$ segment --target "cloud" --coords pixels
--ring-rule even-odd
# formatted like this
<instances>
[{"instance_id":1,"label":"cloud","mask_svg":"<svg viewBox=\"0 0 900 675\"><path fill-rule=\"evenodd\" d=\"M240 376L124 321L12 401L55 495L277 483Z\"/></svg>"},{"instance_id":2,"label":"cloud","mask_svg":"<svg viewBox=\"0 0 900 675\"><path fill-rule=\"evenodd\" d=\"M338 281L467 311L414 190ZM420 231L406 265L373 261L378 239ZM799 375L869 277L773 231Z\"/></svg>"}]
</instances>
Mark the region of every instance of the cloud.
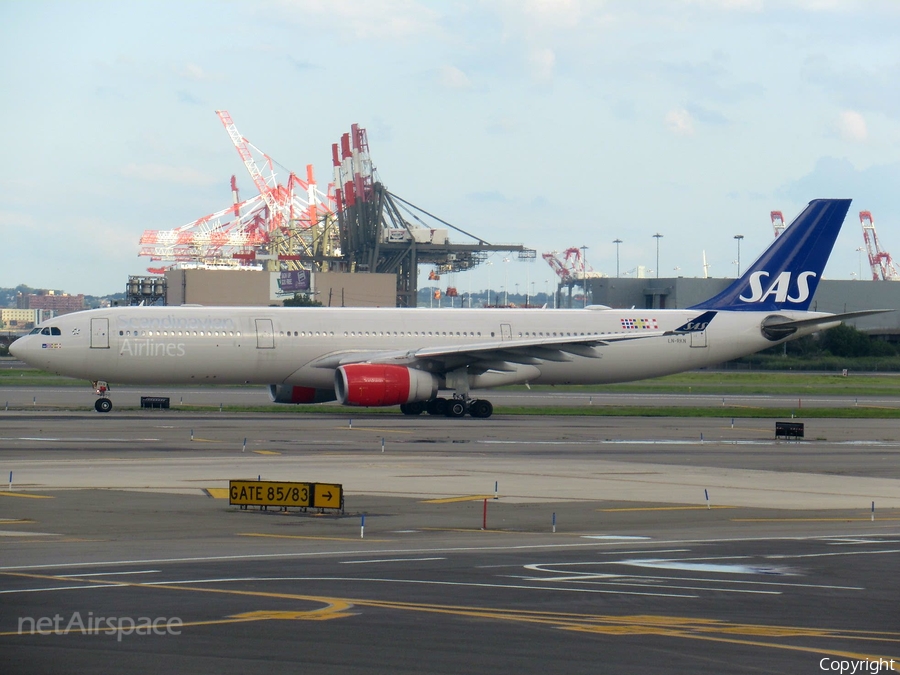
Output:
<instances>
[{"instance_id":1,"label":"cloud","mask_svg":"<svg viewBox=\"0 0 900 675\"><path fill-rule=\"evenodd\" d=\"M218 179L189 167L176 167L159 164L139 164L131 163L124 166L120 171L123 176L140 180L152 182L170 183L194 186L208 186L216 183Z\"/></svg>"},{"instance_id":2,"label":"cloud","mask_svg":"<svg viewBox=\"0 0 900 675\"><path fill-rule=\"evenodd\" d=\"M486 131L490 134L495 135L513 133L517 128L516 118L505 116L493 119L487 124Z\"/></svg>"},{"instance_id":3,"label":"cloud","mask_svg":"<svg viewBox=\"0 0 900 675\"><path fill-rule=\"evenodd\" d=\"M682 108L670 110L665 117L665 124L668 130L677 135L693 136L695 132L693 119L690 113L686 110Z\"/></svg>"},{"instance_id":4,"label":"cloud","mask_svg":"<svg viewBox=\"0 0 900 675\"><path fill-rule=\"evenodd\" d=\"M191 94L190 92L183 90L179 90L176 94L179 102L188 104L193 105L205 105L205 103Z\"/></svg>"},{"instance_id":5,"label":"cloud","mask_svg":"<svg viewBox=\"0 0 900 675\"><path fill-rule=\"evenodd\" d=\"M816 197L852 197L856 208L892 213L895 218L900 212L900 201L896 196L895 186L900 182L900 162L870 166L864 169L857 169L847 158L821 157L816 163L812 171L806 175L781 187L775 194L781 197L786 197L803 204Z\"/></svg>"},{"instance_id":6,"label":"cloud","mask_svg":"<svg viewBox=\"0 0 900 675\"><path fill-rule=\"evenodd\" d=\"M713 125L723 125L729 123L729 119L719 112L694 104L688 104L687 110L691 117L701 123Z\"/></svg>"},{"instance_id":7,"label":"cloud","mask_svg":"<svg viewBox=\"0 0 900 675\"><path fill-rule=\"evenodd\" d=\"M863 142L868 139L868 133L865 118L859 113L855 111L849 110L840 113L837 125L840 134L843 139L848 141Z\"/></svg>"},{"instance_id":8,"label":"cloud","mask_svg":"<svg viewBox=\"0 0 900 675\"><path fill-rule=\"evenodd\" d=\"M554 51L548 48L539 48L531 51L528 57L529 66L532 78L539 82L547 82L552 80L556 59Z\"/></svg>"},{"instance_id":9,"label":"cloud","mask_svg":"<svg viewBox=\"0 0 900 675\"><path fill-rule=\"evenodd\" d=\"M467 195L468 199L483 204L488 204L509 203L510 199L498 191L489 191L485 192L481 192L471 193Z\"/></svg>"},{"instance_id":10,"label":"cloud","mask_svg":"<svg viewBox=\"0 0 900 675\"><path fill-rule=\"evenodd\" d=\"M262 6L274 9L282 18L302 26L307 30L331 29L335 26L340 26L343 33L354 39L368 39L391 40L406 38L417 38L441 32L439 25L441 14L426 3L421 3L414 0L368 0L361 2L354 0L271 0Z\"/></svg>"},{"instance_id":11,"label":"cloud","mask_svg":"<svg viewBox=\"0 0 900 675\"><path fill-rule=\"evenodd\" d=\"M471 83L467 75L461 70L454 66L447 65L440 68L438 79L442 86L453 89L464 89L470 87Z\"/></svg>"},{"instance_id":12,"label":"cloud","mask_svg":"<svg viewBox=\"0 0 900 675\"><path fill-rule=\"evenodd\" d=\"M198 65L193 63L186 63L181 68L176 70L176 73L183 78L195 81L203 81L212 79L213 78Z\"/></svg>"}]
</instances>

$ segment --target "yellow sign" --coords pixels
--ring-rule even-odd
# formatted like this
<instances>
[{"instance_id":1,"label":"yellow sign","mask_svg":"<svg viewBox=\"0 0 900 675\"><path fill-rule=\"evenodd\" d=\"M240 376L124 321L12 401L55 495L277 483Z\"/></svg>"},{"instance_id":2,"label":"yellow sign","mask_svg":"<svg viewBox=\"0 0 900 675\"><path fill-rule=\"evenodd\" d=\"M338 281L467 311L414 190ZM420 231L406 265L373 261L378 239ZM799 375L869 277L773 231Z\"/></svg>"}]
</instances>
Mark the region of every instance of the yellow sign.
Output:
<instances>
[{"instance_id":1,"label":"yellow sign","mask_svg":"<svg viewBox=\"0 0 900 675\"><path fill-rule=\"evenodd\" d=\"M343 499L342 484L332 484L273 481L229 480L229 505L254 506L308 507L327 509L341 509Z\"/></svg>"},{"instance_id":2,"label":"yellow sign","mask_svg":"<svg viewBox=\"0 0 900 675\"><path fill-rule=\"evenodd\" d=\"M248 505L261 506L306 507L312 506L310 484L306 483L286 482L230 480L229 484L229 503L233 505L250 506Z\"/></svg>"},{"instance_id":3,"label":"yellow sign","mask_svg":"<svg viewBox=\"0 0 900 675\"><path fill-rule=\"evenodd\" d=\"M313 506L317 508L325 508L340 509L342 501L342 485L338 484L331 484L313 483Z\"/></svg>"}]
</instances>

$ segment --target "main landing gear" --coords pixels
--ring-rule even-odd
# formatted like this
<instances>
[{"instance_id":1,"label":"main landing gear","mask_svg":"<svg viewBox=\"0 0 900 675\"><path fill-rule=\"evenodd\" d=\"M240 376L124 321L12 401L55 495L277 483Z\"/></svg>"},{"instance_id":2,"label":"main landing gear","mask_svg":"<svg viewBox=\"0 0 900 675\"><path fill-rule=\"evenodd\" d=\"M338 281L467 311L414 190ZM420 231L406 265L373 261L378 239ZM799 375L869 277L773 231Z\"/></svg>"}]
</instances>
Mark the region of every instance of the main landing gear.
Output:
<instances>
[{"instance_id":1,"label":"main landing gear","mask_svg":"<svg viewBox=\"0 0 900 675\"><path fill-rule=\"evenodd\" d=\"M490 401L482 399L473 399L458 396L451 399L441 398L432 399L426 402L413 402L400 405L400 410L406 415L420 415L423 411L433 416L444 416L456 418L462 417L468 414L474 418L489 418L493 412L493 407Z\"/></svg>"},{"instance_id":2,"label":"main landing gear","mask_svg":"<svg viewBox=\"0 0 900 675\"><path fill-rule=\"evenodd\" d=\"M94 381L92 384L96 393L99 397L95 402L94 407L97 412L107 413L112 409L113 405L111 400L106 396L109 389L108 383L103 381Z\"/></svg>"}]
</instances>

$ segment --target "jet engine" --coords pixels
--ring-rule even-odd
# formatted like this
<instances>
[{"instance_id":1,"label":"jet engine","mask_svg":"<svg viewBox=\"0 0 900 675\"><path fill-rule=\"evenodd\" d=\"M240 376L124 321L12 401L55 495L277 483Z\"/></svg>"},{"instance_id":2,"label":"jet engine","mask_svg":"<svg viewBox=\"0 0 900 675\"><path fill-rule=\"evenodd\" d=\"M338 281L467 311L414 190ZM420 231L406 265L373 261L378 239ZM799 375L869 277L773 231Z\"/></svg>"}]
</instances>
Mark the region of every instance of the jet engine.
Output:
<instances>
[{"instance_id":1,"label":"jet engine","mask_svg":"<svg viewBox=\"0 0 900 675\"><path fill-rule=\"evenodd\" d=\"M308 387L269 384L269 395L271 400L276 403L295 404L321 403L335 400L336 397L334 391L327 389L319 389Z\"/></svg>"},{"instance_id":2,"label":"jet engine","mask_svg":"<svg viewBox=\"0 0 900 675\"><path fill-rule=\"evenodd\" d=\"M367 406L386 406L431 400L436 396L438 389L438 379L433 375L423 371L395 365L375 364L351 364L337 368L335 375L335 391L339 402L344 405Z\"/></svg>"}]
</instances>

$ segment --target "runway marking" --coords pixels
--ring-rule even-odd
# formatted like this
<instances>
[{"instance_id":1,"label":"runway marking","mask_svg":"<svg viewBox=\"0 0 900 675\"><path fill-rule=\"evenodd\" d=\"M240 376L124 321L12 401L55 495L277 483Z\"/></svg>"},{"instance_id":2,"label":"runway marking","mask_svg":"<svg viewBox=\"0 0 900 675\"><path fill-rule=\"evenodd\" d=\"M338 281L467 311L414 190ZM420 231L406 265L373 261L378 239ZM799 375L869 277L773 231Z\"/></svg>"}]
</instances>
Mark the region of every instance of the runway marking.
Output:
<instances>
[{"instance_id":1,"label":"runway marking","mask_svg":"<svg viewBox=\"0 0 900 675\"><path fill-rule=\"evenodd\" d=\"M270 538L287 539L310 540L315 540L355 542L359 542L360 538L351 538L328 536L285 535L261 533L237 533L236 536ZM391 541L392 540L374 539L367 539L366 541L382 543Z\"/></svg>"},{"instance_id":2,"label":"runway marking","mask_svg":"<svg viewBox=\"0 0 900 675\"><path fill-rule=\"evenodd\" d=\"M892 550L856 551L849 551L809 554L774 554L765 556L766 558L773 559L813 558L818 557L831 557L838 556L861 555L886 554L893 554L900 553L900 549L894 549Z\"/></svg>"},{"instance_id":3,"label":"runway marking","mask_svg":"<svg viewBox=\"0 0 900 675\"><path fill-rule=\"evenodd\" d=\"M364 607L544 625L577 632L613 636L654 635L689 640L698 640L793 651L867 661L892 660L891 656L860 653L805 645L785 644L785 639L822 640L881 642L893 644L900 642L900 632L866 631L757 624L746 624L712 619L658 615L618 615L580 614L458 605L449 605L303 595L285 593L185 586L181 583L221 583L240 579L219 579L176 582L113 584L117 586L212 593L259 598L275 598L319 603L324 606L317 610L294 612L258 610L231 616L226 619L183 623L183 627L209 625L245 621L332 618L352 615L351 608ZM535 589L531 587L490 584L439 582L443 585L466 586L481 586ZM17 575L61 581L66 576ZM101 583L86 580L87 587L102 587ZM19 631L7 631L0 636L18 636ZM399 580L355 579L353 581L382 581L395 582ZM780 642L768 642L757 638L778 638ZM260 582L265 578L247 578L242 581ZM302 580L315 578L295 578Z\"/></svg>"},{"instance_id":4,"label":"runway marking","mask_svg":"<svg viewBox=\"0 0 900 675\"><path fill-rule=\"evenodd\" d=\"M0 491L0 496L13 497L19 498L42 499L51 499L56 497L49 495L42 495L26 493L21 493L4 491Z\"/></svg>"},{"instance_id":5,"label":"runway marking","mask_svg":"<svg viewBox=\"0 0 900 675\"><path fill-rule=\"evenodd\" d=\"M542 533L532 533L521 531L493 529L471 528L449 528L427 527L421 527L420 531L447 532L453 532L466 533L475 532L511 534L527 535L528 534L544 534Z\"/></svg>"},{"instance_id":6,"label":"runway marking","mask_svg":"<svg viewBox=\"0 0 900 675\"><path fill-rule=\"evenodd\" d=\"M649 540L653 538L646 536L613 535L580 535L582 538L603 540L620 541Z\"/></svg>"},{"instance_id":7,"label":"runway marking","mask_svg":"<svg viewBox=\"0 0 900 675\"><path fill-rule=\"evenodd\" d=\"M229 488L204 488L203 491L210 497L216 499L229 499Z\"/></svg>"},{"instance_id":8,"label":"runway marking","mask_svg":"<svg viewBox=\"0 0 900 675\"><path fill-rule=\"evenodd\" d=\"M0 518L0 525L30 524L35 522L34 520L26 519L10 519Z\"/></svg>"},{"instance_id":9,"label":"runway marking","mask_svg":"<svg viewBox=\"0 0 900 675\"><path fill-rule=\"evenodd\" d=\"M733 509L738 507L732 506L725 506L723 505L707 507L708 506L683 506L661 507L635 507L619 508L597 509L598 512L631 512L654 511L671 511L694 510L723 509Z\"/></svg>"},{"instance_id":10,"label":"runway marking","mask_svg":"<svg viewBox=\"0 0 900 675\"><path fill-rule=\"evenodd\" d=\"M184 557L172 558L128 559L23 565L0 566L0 573L12 573L16 570L34 570L64 568L96 567L104 565L156 565L166 563L201 563L217 561L306 558L339 555L346 555L348 551L338 550L322 551L264 553ZM592 548L611 546L621 542L592 541L588 543L579 542L464 546L416 548L387 548L365 553L397 554L470 552L477 551L493 552L504 551L518 551ZM761 542L767 543L777 541L831 541L837 538L866 536L873 537L897 536L897 533L863 532L859 533L834 533L825 535L758 537L733 537L668 540L658 540L654 542L657 546L674 545Z\"/></svg>"},{"instance_id":11,"label":"runway marking","mask_svg":"<svg viewBox=\"0 0 900 675\"><path fill-rule=\"evenodd\" d=\"M0 530L0 537L56 537L61 535L55 533L33 532L14 531L4 530Z\"/></svg>"},{"instance_id":12,"label":"runway marking","mask_svg":"<svg viewBox=\"0 0 900 675\"><path fill-rule=\"evenodd\" d=\"M373 431L378 433L395 434L404 434L408 435L413 433L413 430L394 429L383 427L358 427L343 426L339 427L333 427L332 430L359 431Z\"/></svg>"},{"instance_id":13,"label":"runway marking","mask_svg":"<svg viewBox=\"0 0 900 675\"><path fill-rule=\"evenodd\" d=\"M139 571L107 572L88 573L76 574L67 574L65 578L75 578L101 576L116 576L135 575L144 574L161 573L161 570L141 570Z\"/></svg>"},{"instance_id":14,"label":"runway marking","mask_svg":"<svg viewBox=\"0 0 900 675\"><path fill-rule=\"evenodd\" d=\"M494 495L469 495L465 496L442 498L424 500L419 503L434 504L440 504L460 502L471 501L481 501L485 499L493 500Z\"/></svg>"},{"instance_id":15,"label":"runway marking","mask_svg":"<svg viewBox=\"0 0 900 675\"><path fill-rule=\"evenodd\" d=\"M422 561L446 560L446 557L423 557L419 558L401 558L385 559L363 560L339 561L340 564L363 564L378 563L399 562Z\"/></svg>"},{"instance_id":16,"label":"runway marking","mask_svg":"<svg viewBox=\"0 0 900 675\"><path fill-rule=\"evenodd\" d=\"M873 522L869 515L862 517L828 518L738 518L730 519L731 522L858 522L862 521L869 522ZM900 521L900 517L876 517L874 521Z\"/></svg>"},{"instance_id":17,"label":"runway marking","mask_svg":"<svg viewBox=\"0 0 900 675\"><path fill-rule=\"evenodd\" d=\"M253 450L252 452L256 454L263 455L281 455L282 453L276 451L262 450Z\"/></svg>"}]
</instances>

